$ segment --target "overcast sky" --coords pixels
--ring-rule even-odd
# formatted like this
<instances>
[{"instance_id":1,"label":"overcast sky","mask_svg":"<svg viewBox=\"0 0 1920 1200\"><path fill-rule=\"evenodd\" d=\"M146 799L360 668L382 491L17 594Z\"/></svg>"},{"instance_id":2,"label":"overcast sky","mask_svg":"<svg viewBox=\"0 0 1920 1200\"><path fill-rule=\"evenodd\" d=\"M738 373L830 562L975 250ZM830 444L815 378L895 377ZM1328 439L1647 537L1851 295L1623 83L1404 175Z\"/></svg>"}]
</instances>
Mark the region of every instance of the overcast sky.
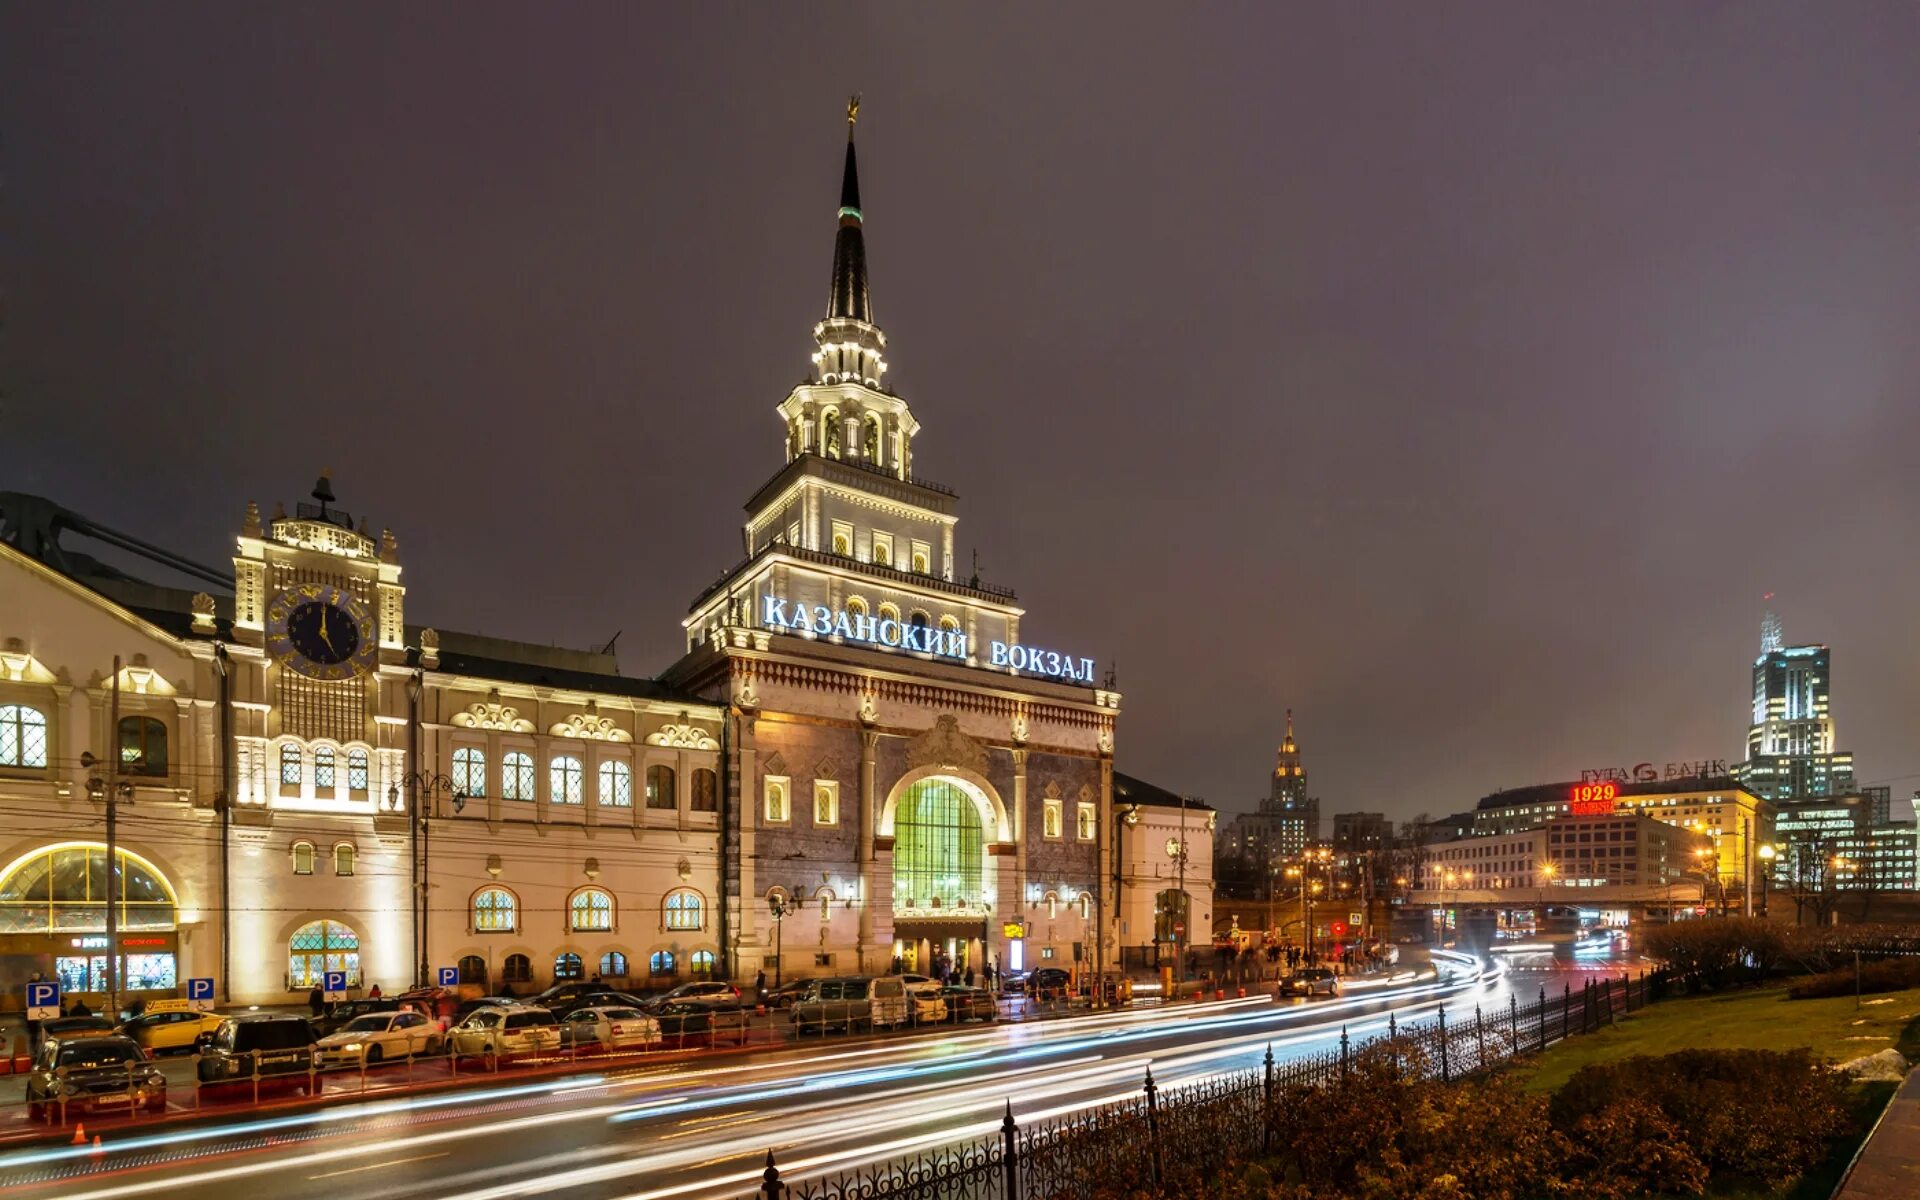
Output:
<instances>
[{"instance_id":1,"label":"overcast sky","mask_svg":"<svg viewBox=\"0 0 1920 1200\"><path fill-rule=\"evenodd\" d=\"M915 470L961 492L960 560L1021 594L1024 640L1118 665L1121 769L1236 809L1263 795L1287 706L1326 809L1458 810L1494 788L1567 778L1590 766L1740 756L1765 592L1775 592L1788 639L1833 646L1835 719L1863 779L1914 790L1920 510L1919 8L1916 4L1429 4L1276 6L9 5L0 20L0 285L4 290L0 487L35 492L202 560L224 561L247 499L296 501L331 466L342 506L398 533L414 621L573 646L618 642L625 671L652 675L676 658L691 597L740 556L741 504L782 462L777 404L802 374L828 291L846 92L865 93L859 132L873 300L898 388L921 420Z\"/></svg>"}]
</instances>

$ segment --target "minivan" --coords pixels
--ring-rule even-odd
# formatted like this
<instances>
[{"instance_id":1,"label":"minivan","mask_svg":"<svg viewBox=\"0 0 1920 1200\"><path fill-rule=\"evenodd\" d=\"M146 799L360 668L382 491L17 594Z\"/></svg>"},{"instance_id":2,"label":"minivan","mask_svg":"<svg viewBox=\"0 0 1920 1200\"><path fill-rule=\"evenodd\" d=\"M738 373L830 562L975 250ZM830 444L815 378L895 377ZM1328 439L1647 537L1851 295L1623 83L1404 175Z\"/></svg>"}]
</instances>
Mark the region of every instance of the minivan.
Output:
<instances>
[{"instance_id":1,"label":"minivan","mask_svg":"<svg viewBox=\"0 0 1920 1200\"><path fill-rule=\"evenodd\" d=\"M908 1018L907 986L899 976L874 977L855 977L818 980L791 1008L789 1017L796 1036L835 1029L846 1032L861 1028L893 1027L905 1024Z\"/></svg>"},{"instance_id":2,"label":"minivan","mask_svg":"<svg viewBox=\"0 0 1920 1200\"><path fill-rule=\"evenodd\" d=\"M265 1077L308 1074L311 1065L315 1035L307 1019L296 1015L253 1013L226 1018L215 1032L201 1034L195 1043L200 1055L197 1068L198 1078L205 1085L249 1079L255 1074Z\"/></svg>"}]
</instances>

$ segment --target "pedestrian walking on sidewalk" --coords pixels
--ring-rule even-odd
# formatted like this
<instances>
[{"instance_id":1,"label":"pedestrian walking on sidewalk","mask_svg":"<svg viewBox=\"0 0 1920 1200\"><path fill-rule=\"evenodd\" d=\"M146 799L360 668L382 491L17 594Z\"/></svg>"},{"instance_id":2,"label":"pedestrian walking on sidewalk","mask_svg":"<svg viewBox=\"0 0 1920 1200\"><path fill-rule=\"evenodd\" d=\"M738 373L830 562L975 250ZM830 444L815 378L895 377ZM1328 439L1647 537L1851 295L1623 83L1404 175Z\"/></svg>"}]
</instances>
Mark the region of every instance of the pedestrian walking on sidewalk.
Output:
<instances>
[{"instance_id":1,"label":"pedestrian walking on sidewalk","mask_svg":"<svg viewBox=\"0 0 1920 1200\"><path fill-rule=\"evenodd\" d=\"M314 985L310 991L308 997L308 1003L311 1017L317 1019L325 1013L325 1003L323 989L318 985Z\"/></svg>"}]
</instances>

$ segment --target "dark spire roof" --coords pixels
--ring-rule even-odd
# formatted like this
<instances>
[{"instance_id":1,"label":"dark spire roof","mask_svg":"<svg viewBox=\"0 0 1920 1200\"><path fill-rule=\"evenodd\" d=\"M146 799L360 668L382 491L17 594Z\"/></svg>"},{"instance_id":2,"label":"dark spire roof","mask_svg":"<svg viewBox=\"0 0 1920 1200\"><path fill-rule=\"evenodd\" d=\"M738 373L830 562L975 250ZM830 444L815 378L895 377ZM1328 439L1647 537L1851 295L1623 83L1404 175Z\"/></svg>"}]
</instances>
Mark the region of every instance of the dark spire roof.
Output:
<instances>
[{"instance_id":1,"label":"dark spire roof","mask_svg":"<svg viewBox=\"0 0 1920 1200\"><path fill-rule=\"evenodd\" d=\"M834 267L828 316L832 318L850 318L871 324L872 318L867 279L853 131L858 109L858 98L854 97L848 107L848 138L839 210L839 227L836 237Z\"/></svg>"}]
</instances>

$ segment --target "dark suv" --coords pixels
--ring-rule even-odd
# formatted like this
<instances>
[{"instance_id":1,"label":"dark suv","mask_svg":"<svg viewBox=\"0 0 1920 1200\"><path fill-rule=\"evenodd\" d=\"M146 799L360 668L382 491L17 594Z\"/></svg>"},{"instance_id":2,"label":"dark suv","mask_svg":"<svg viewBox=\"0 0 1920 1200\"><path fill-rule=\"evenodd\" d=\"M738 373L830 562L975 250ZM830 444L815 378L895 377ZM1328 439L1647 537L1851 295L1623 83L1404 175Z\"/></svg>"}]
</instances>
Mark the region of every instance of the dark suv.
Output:
<instances>
[{"instance_id":1,"label":"dark suv","mask_svg":"<svg viewBox=\"0 0 1920 1200\"><path fill-rule=\"evenodd\" d=\"M257 1072L262 1078L308 1074L311 1065L315 1035L307 1019L296 1015L258 1013L230 1017L214 1032L202 1035L196 1044L200 1052L198 1079L204 1084L249 1080Z\"/></svg>"},{"instance_id":2,"label":"dark suv","mask_svg":"<svg viewBox=\"0 0 1920 1200\"><path fill-rule=\"evenodd\" d=\"M96 1111L130 1111L137 1107L163 1112L166 1105L166 1081L158 1070L147 1062L141 1049L132 1039L122 1036L87 1036L76 1038L50 1038L42 1044L26 1083L25 1095L29 1117L36 1119L70 1108Z\"/></svg>"}]
</instances>

